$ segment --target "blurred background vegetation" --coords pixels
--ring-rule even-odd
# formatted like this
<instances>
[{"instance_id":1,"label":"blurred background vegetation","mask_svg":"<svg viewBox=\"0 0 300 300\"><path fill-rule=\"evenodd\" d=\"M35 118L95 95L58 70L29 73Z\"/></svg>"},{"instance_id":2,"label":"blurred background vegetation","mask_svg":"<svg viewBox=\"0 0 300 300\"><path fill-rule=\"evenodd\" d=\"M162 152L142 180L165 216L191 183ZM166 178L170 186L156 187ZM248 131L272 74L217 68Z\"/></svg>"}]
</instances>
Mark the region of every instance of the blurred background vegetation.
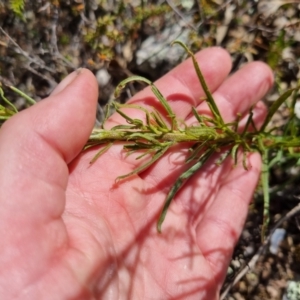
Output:
<instances>
[{"instance_id":1,"label":"blurred background vegetation","mask_svg":"<svg viewBox=\"0 0 300 300\"><path fill-rule=\"evenodd\" d=\"M100 123L103 118L103 107L107 102L112 101L114 88L122 80L133 74L144 76L154 81L187 57L179 47L170 47L170 43L176 39L183 41L195 52L208 46L221 46L228 50L232 58L234 71L247 62L258 60L268 63L274 71L276 82L274 88L265 99L267 105L273 101L287 88L296 86L299 82L300 42L300 1L284 0L257 1L253 0L130 0L40 0L34 1L16 0L0 1L0 83L4 89L7 97L20 109L26 108L26 100L4 87L13 85L38 101L48 96L55 86L70 72L80 67L87 67L95 74L98 81L100 94L97 118ZM300 292L297 298L286 298L289 282L297 282L300 276L300 241L297 221L284 224L288 233L280 250L277 254L268 253L261 258L256 268L237 284L229 294L227 299L300 299ZM272 222L274 223L299 201L294 196L299 194L299 167L288 168L283 165L272 172ZM262 222L262 217L259 200L251 209L243 235L233 257L231 273L226 280L228 284L237 272L255 252L260 245L260 236L259 227ZM128 97L143 87L139 84L131 84L123 97ZM273 121L279 124L283 122L287 113L284 106Z\"/></svg>"}]
</instances>

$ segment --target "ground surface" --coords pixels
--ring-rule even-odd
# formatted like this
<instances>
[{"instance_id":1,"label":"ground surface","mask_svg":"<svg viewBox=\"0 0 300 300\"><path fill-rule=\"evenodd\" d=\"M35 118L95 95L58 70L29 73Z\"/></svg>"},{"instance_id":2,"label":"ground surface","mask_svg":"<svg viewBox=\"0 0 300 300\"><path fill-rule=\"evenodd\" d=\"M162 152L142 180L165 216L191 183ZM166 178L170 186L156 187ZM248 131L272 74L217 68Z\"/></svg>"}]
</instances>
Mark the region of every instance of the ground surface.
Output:
<instances>
[{"instance_id":1,"label":"ground surface","mask_svg":"<svg viewBox=\"0 0 300 300\"><path fill-rule=\"evenodd\" d=\"M169 43L178 38L185 42L194 51L213 45L219 45L227 49L232 57L234 69L238 69L244 63L255 60L261 60L268 63L274 70L276 77L276 87L265 99L268 104L287 88L295 86L300 76L299 68L300 56L300 1L282 1L206 0L166 1L110 0L104 1L88 0L52 1L42 0L38 1L26 1L24 11L20 5L24 1L0 1L0 82L4 85L13 85L37 100L46 97L62 78L77 67L86 67L92 70L97 77L101 93L99 98L98 119L100 123L103 118L103 106L113 98L112 93L117 83L133 74L142 75L152 80L157 79L184 58L183 52L169 48ZM254 269L248 272L229 292L226 299L300 299L300 295L284 295L287 291L288 282L300 280L300 234L296 218L291 218L280 227L286 230L286 235L277 253L272 255L267 246L264 255L261 255ZM271 227L298 203L299 187L298 166L291 168L287 163L286 167L272 170ZM250 211L243 235L233 257L231 272L226 280L225 287L229 284L260 247L260 224L262 224L260 196L258 192L257 200ZM7 97L13 101L20 110L26 107L24 99L5 89ZM143 86L131 85L127 93L132 94ZM282 121L283 116L279 114L277 118L278 123ZM15 3L14 9L10 4Z\"/></svg>"}]
</instances>

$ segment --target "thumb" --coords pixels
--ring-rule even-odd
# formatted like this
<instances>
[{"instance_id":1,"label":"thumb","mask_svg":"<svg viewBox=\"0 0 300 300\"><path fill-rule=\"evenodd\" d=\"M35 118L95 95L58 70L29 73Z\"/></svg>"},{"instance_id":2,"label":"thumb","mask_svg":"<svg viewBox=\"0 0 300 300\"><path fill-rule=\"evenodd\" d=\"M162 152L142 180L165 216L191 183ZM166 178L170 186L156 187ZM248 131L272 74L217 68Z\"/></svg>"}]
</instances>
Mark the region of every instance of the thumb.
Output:
<instances>
[{"instance_id":1,"label":"thumb","mask_svg":"<svg viewBox=\"0 0 300 300\"><path fill-rule=\"evenodd\" d=\"M85 69L81 69L69 75L56 89L53 95L31 107L17 114L6 122L0 129L0 156L2 161L0 171L0 184L1 188L0 199L0 220L4 221L7 216L9 223L13 222L18 230L22 229L22 221L27 224L36 222L40 223L43 216L47 219L59 217L64 207L65 190L68 178L68 169L67 165L81 150L88 138L94 124L98 91L96 79L91 72Z\"/></svg>"},{"instance_id":2,"label":"thumb","mask_svg":"<svg viewBox=\"0 0 300 300\"><path fill-rule=\"evenodd\" d=\"M57 258L57 254L64 249L68 241L67 232L61 217L65 206L65 193L69 173L67 164L78 154L87 140L94 124L98 91L95 78L90 71L82 69L71 74L58 86L53 95L24 111L17 114L6 122L0 130L0 156L2 161L0 171L0 233L1 237L0 274L0 298L12 299L25 293L28 299L28 291L43 277L44 279L52 264ZM49 282L53 283L54 274L50 273ZM59 274L66 274L60 269ZM13 285L13 289L6 288Z\"/></svg>"},{"instance_id":3,"label":"thumb","mask_svg":"<svg viewBox=\"0 0 300 300\"><path fill-rule=\"evenodd\" d=\"M8 155L12 158L20 160L24 160L24 154L29 153L31 157L37 156L36 159L44 157L46 153L41 152L39 148L42 140L68 163L77 155L84 145L88 138L94 124L96 111L97 97L98 93L96 80L93 74L89 71L85 69L79 69L68 76L60 83L49 97L28 109L14 116L3 125L0 132L0 151L2 158ZM38 138L38 143L34 140Z\"/></svg>"}]
</instances>

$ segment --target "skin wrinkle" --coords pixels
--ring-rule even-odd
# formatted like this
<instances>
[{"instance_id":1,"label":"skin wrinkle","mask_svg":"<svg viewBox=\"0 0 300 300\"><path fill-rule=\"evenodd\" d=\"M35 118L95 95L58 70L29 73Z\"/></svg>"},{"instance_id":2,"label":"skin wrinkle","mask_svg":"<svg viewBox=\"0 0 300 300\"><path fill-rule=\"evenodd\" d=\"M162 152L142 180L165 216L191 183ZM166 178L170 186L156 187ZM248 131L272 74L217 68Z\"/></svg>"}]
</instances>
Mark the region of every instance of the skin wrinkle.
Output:
<instances>
[{"instance_id":1,"label":"skin wrinkle","mask_svg":"<svg viewBox=\"0 0 300 300\"><path fill-rule=\"evenodd\" d=\"M31 199L24 199L27 200L23 202L16 208L14 208L13 212L15 219L18 215L17 222L28 222L28 216L24 215L24 210L29 211L31 216L34 216L34 218L30 218L30 223L37 223L43 221L46 216L47 218L45 224L50 220L58 218L61 214L63 210L64 206L64 202L62 200L61 205L53 206L50 198L51 196L56 197L54 196L60 197L60 195L64 193L64 188L58 185L57 186L39 178L38 176L31 176L30 181L23 181L22 186L20 183L16 183L15 186L16 188L20 188L20 190L26 190L31 182L34 181L35 183L34 187L31 190L39 191L40 186L41 187L49 191L49 197L43 198L44 201L39 203L38 205L32 205ZM5 206L8 211L13 209L10 202L7 203L9 204ZM42 206L43 210L39 210ZM34 193L37 195L40 193ZM20 179L18 179L21 183Z\"/></svg>"},{"instance_id":2,"label":"skin wrinkle","mask_svg":"<svg viewBox=\"0 0 300 300\"><path fill-rule=\"evenodd\" d=\"M218 102L222 102L222 108L221 113L223 118L222 110L223 111L232 111L236 112L234 114L238 113L235 108L231 100L231 96L228 94L224 94L217 91L217 92L214 93L214 97L218 99ZM231 119L227 121L232 121Z\"/></svg>"},{"instance_id":3,"label":"skin wrinkle","mask_svg":"<svg viewBox=\"0 0 300 300\"><path fill-rule=\"evenodd\" d=\"M49 148L54 150L54 152L62 154L61 155L61 160L63 164L65 162L67 158L65 154L62 150L60 145L55 142L55 140L53 140L46 135L44 135L38 131L36 131L36 135L37 133L43 141L49 146Z\"/></svg>"},{"instance_id":4,"label":"skin wrinkle","mask_svg":"<svg viewBox=\"0 0 300 300\"><path fill-rule=\"evenodd\" d=\"M165 290L164 289L163 286L164 284L167 285L167 277L168 279L167 273L168 273L166 269L164 269L163 268L164 274L163 278L166 280L162 281L158 281L158 278L156 277L154 277L154 273L148 272L150 274L147 276L147 280L149 277L152 278L153 282L156 282L157 286L158 288L159 286L160 293L162 293L161 291ZM149 293L148 290L147 292Z\"/></svg>"},{"instance_id":5,"label":"skin wrinkle","mask_svg":"<svg viewBox=\"0 0 300 300\"><path fill-rule=\"evenodd\" d=\"M232 237L236 240L238 236L237 234L229 224L221 218L213 217L207 219L208 222L211 222L212 226L222 231L225 236L229 233L230 233ZM219 268L218 264L220 263L219 261L215 259L215 253L209 251L208 253L204 252L203 253L207 262L209 263L210 269L212 274L214 274L213 278L218 278ZM231 250L229 254L228 252L227 255L231 254ZM218 253L217 256L219 257Z\"/></svg>"},{"instance_id":6,"label":"skin wrinkle","mask_svg":"<svg viewBox=\"0 0 300 300\"><path fill-rule=\"evenodd\" d=\"M134 229L135 227L133 223L132 224L133 220L131 216L130 217L130 212L129 212L127 207L126 209L126 203L123 203L119 201L117 201L118 203L119 208L118 211L120 210L126 212L127 216L127 220L129 220L131 222L132 226L131 231L135 231ZM97 202L98 202L95 197L93 197L94 201L94 202L97 206ZM107 197L100 197L104 199L107 198ZM109 195L108 197L109 200L110 197ZM107 201L111 202L111 200L110 200ZM116 191L117 193L117 190Z\"/></svg>"},{"instance_id":7,"label":"skin wrinkle","mask_svg":"<svg viewBox=\"0 0 300 300\"><path fill-rule=\"evenodd\" d=\"M104 216L99 214L98 212L95 216L91 214L90 209L92 209L92 205L90 205L88 211L82 211L82 209L76 212L75 212L73 206L70 210L70 207L67 207L63 215L64 219L68 219L69 217L84 221L88 220L89 224L88 228L92 228L93 229L91 232L95 237L97 232L95 229L102 229L100 228L104 227L99 225L104 223L106 233L111 231L108 230L109 226L107 220L104 219L106 218L100 218ZM78 191L73 190L73 191L72 195L70 191L68 193L68 197L73 198L76 196L79 198L83 198L83 196L78 193ZM90 202L89 203L91 204L96 203L95 199L96 198L89 195L84 197L88 198L92 198ZM112 237L111 233L109 235L112 241ZM100 245L100 240L99 242L96 238L98 244ZM99 219L104 220L101 222L99 222ZM107 198L109 201L109 196ZM104 198L106 197L101 197Z\"/></svg>"},{"instance_id":8,"label":"skin wrinkle","mask_svg":"<svg viewBox=\"0 0 300 300\"><path fill-rule=\"evenodd\" d=\"M134 232L137 233L136 229L135 231L134 221L133 221L127 208L126 207L126 203L123 203L119 201L117 202L119 205L123 210L124 211L125 211L127 218L129 221L129 223L131 226L130 232Z\"/></svg>"},{"instance_id":9,"label":"skin wrinkle","mask_svg":"<svg viewBox=\"0 0 300 300\"><path fill-rule=\"evenodd\" d=\"M51 138L49 134L43 134L43 126L42 126L38 123L40 127L40 129L35 131L46 144L48 144L49 148L55 150L53 151L61 155L62 161L62 162L66 162L69 160L73 159L73 158L75 155L75 153L69 157L67 156L65 151L63 151L62 145L58 144L56 139ZM44 124L45 127L49 127L54 126L51 124L57 124L61 123L59 119L60 118L55 118L53 119L52 119L50 125L46 120ZM36 118L39 119L41 118Z\"/></svg>"},{"instance_id":10,"label":"skin wrinkle","mask_svg":"<svg viewBox=\"0 0 300 300\"><path fill-rule=\"evenodd\" d=\"M19 294L19 295L23 295L20 299L24 299L23 296L24 298L24 293L26 294L28 290L29 289L33 286L37 285L42 281L48 276L47 273L48 270L53 270L55 269L53 266L54 263L61 263L61 259L57 259L57 258L59 255L59 253L55 253L57 254L53 257L51 259L48 264L49 265L45 265L45 267L37 274L33 277L29 278L31 279L30 282L25 283L24 286L26 286L26 288L22 289ZM66 247L61 246L63 247L61 250ZM52 267L49 267L50 266ZM27 273L27 270L26 271Z\"/></svg>"},{"instance_id":11,"label":"skin wrinkle","mask_svg":"<svg viewBox=\"0 0 300 300\"><path fill-rule=\"evenodd\" d=\"M35 105L45 106L44 107L44 108L50 110L49 114L51 115L51 119L47 118L42 114L40 114L36 108L37 107L33 107L35 112L29 120L30 123L32 124L29 126L34 128L33 132L30 134L34 133L38 135L49 147L49 149L53 149L57 154L61 156L63 160L61 161L65 162L67 158L64 154L66 154L62 150L61 145L58 144L56 138L53 139L49 134L44 134L44 131L48 128L54 127L54 123L56 128L58 126L55 124L60 124L61 122L61 117L60 117L55 113L53 113L57 111L55 107L50 107L50 103L49 103L46 98L43 102L40 102ZM39 124L38 128L37 126L36 128L35 124ZM23 132L23 128L19 128L22 130ZM24 113L25 112L21 112L20 114ZM16 126L18 126L19 127L17 123ZM68 107L67 105L66 108Z\"/></svg>"},{"instance_id":12,"label":"skin wrinkle","mask_svg":"<svg viewBox=\"0 0 300 300\"><path fill-rule=\"evenodd\" d=\"M173 78L174 84L176 84L178 88L179 84L180 86L181 93L185 95L185 99L184 103L186 104L187 100L189 100L188 104L189 103L192 106L196 105L196 100L191 89L189 89L188 85L186 82L184 77L182 76L178 76L178 74L177 73L173 74L170 74L171 78ZM184 119L187 117L185 116L186 117L181 117ZM175 100L171 99L172 102ZM168 100L170 99L168 96ZM172 105L172 104L173 103L169 104ZM180 113L181 115L181 112Z\"/></svg>"},{"instance_id":13,"label":"skin wrinkle","mask_svg":"<svg viewBox=\"0 0 300 300\"><path fill-rule=\"evenodd\" d=\"M56 276L52 275L52 272L56 270L56 265L62 263L66 263L60 259L53 259L49 264L49 266L46 266L44 271L39 274L38 275L37 273L35 278L32 278L32 282L27 284L27 288L23 289L26 294L26 290L30 289L31 287L35 285L39 286L39 283L44 281L48 277L50 277L52 279L51 281L57 282L58 286L60 285L56 278ZM52 270L51 274L48 273L47 270L50 270L48 269ZM72 274L72 272L68 272L71 274ZM51 268L50 266L51 264ZM22 299L21 297L20 299Z\"/></svg>"},{"instance_id":14,"label":"skin wrinkle","mask_svg":"<svg viewBox=\"0 0 300 300\"><path fill-rule=\"evenodd\" d=\"M37 174L37 170L31 168L33 161L38 160L40 161L41 165L47 165L47 156L39 154L44 151L35 152L35 145L39 144L39 141L41 141L41 149L43 150L48 147L43 145L43 141L39 139L39 135L35 131L30 133L26 131L26 136L23 134L19 140L18 151L21 150L23 159L18 163L18 169L21 169L22 175L21 175L24 179L24 173L28 175L25 178L33 176L35 178L40 177L42 173ZM66 182L60 182L62 181L57 182L57 176L49 176L53 173L43 172L44 181L48 180L48 183L56 184L65 190ZM63 173L67 174L67 170L64 166L63 168L57 168L57 173ZM14 151L11 151L12 154L18 158L18 154ZM55 151L50 154L56 156ZM36 133L37 138L33 138ZM18 178L19 177L19 173L17 173ZM32 141L29 144L28 141ZM15 161L19 161L16 158ZM9 145L6 146L9 147ZM11 162L14 163L14 161ZM46 159L46 164L45 162Z\"/></svg>"},{"instance_id":15,"label":"skin wrinkle","mask_svg":"<svg viewBox=\"0 0 300 300\"><path fill-rule=\"evenodd\" d=\"M68 269L72 271L71 274L75 275L74 277L79 284L84 287L86 282L88 282L94 276L96 271L101 267L105 267L104 258L111 257L111 253L108 252L106 247L105 247L105 243L99 243L99 241L91 231L88 235L89 239L92 237L92 241L93 247L97 248L97 252L101 254L96 262L94 260L94 254L92 258L86 254L84 248L80 249L78 246L78 241L74 241L72 237L71 237L69 245L70 247L66 253L65 252L65 257L62 257L62 261L66 264ZM90 274L81 273L74 270L74 265L70 258L74 257L75 255L78 261L83 261L89 265L93 264ZM84 232L90 230L85 226L83 226ZM84 242L83 238L81 238L80 243ZM73 216L73 220L77 218L76 216ZM107 240L106 244L110 244ZM77 256L81 256L80 260ZM97 284L96 281L93 285ZM89 245L91 242L89 240ZM82 219L79 220L82 222Z\"/></svg>"},{"instance_id":16,"label":"skin wrinkle","mask_svg":"<svg viewBox=\"0 0 300 300\"><path fill-rule=\"evenodd\" d=\"M48 148L49 150L51 149L52 154L51 152L52 157L54 155L59 157L61 161L61 166L62 168L56 170L56 172L55 176L53 180L57 186L58 185L61 189L65 190L67 185L67 180L63 182L61 180L57 181L57 177L59 176L66 177L65 173L68 174L68 169L66 165L65 164L65 157L62 156L64 155L59 155L59 149L55 148L55 146L50 142L52 141L48 140L46 136L37 131L35 131L30 134L35 134L38 136L38 140L39 140L46 145L42 147L45 149ZM49 176L47 176L47 180L50 180ZM28 171L31 168L26 168L28 173ZM34 154L34 158L38 157ZM42 158L40 162L43 162ZM61 171L64 174L61 175ZM34 170L31 169L33 172ZM29 146L32 147L32 145Z\"/></svg>"}]
</instances>

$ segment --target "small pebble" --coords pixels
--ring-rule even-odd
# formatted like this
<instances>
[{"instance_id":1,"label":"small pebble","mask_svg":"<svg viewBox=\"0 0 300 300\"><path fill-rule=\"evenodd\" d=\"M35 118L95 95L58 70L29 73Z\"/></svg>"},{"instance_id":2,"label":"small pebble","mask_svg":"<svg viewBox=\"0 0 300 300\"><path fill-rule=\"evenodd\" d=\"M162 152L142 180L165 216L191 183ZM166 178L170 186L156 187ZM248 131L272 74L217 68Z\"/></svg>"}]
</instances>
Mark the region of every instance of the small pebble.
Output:
<instances>
[{"instance_id":1,"label":"small pebble","mask_svg":"<svg viewBox=\"0 0 300 300\"><path fill-rule=\"evenodd\" d=\"M277 254L279 247L280 244L284 238L285 234L286 234L286 230L282 228L276 228L274 232L271 237L270 245L269 249L272 254Z\"/></svg>"},{"instance_id":2,"label":"small pebble","mask_svg":"<svg viewBox=\"0 0 300 300\"><path fill-rule=\"evenodd\" d=\"M108 83L111 78L111 76L105 68L101 68L101 69L97 71L96 76L98 83L100 87L103 87L108 84Z\"/></svg>"}]
</instances>

